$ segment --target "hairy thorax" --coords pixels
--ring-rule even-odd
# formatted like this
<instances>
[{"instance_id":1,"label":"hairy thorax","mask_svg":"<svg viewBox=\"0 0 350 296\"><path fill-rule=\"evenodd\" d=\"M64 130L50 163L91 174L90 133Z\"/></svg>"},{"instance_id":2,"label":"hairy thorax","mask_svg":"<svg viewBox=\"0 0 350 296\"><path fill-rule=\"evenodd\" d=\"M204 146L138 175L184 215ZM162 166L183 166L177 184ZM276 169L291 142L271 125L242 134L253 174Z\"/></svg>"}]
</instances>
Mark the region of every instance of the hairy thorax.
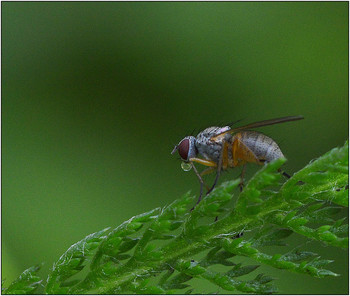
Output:
<instances>
[{"instance_id":1,"label":"hairy thorax","mask_svg":"<svg viewBox=\"0 0 350 296\"><path fill-rule=\"evenodd\" d=\"M222 142L224 139L224 137L220 138L215 141L212 141L211 138L230 129L229 125L224 127L210 127L204 130L197 135L196 142L196 147L198 151L205 159L210 160L217 162L219 161L221 151L222 147Z\"/></svg>"}]
</instances>

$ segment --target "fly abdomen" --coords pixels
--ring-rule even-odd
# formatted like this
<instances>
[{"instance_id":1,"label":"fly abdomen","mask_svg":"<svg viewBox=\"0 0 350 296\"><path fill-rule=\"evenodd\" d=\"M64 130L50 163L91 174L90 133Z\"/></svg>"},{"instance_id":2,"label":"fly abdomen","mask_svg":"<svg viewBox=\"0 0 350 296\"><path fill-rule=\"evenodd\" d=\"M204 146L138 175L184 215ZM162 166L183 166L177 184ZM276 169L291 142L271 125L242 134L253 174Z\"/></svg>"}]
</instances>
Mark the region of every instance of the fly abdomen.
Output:
<instances>
[{"instance_id":1,"label":"fly abdomen","mask_svg":"<svg viewBox=\"0 0 350 296\"><path fill-rule=\"evenodd\" d=\"M284 156L276 142L269 137L261 133L253 131L245 131L240 133L241 135L241 140L255 155L261 162L267 161L269 162L275 159L280 158Z\"/></svg>"}]
</instances>

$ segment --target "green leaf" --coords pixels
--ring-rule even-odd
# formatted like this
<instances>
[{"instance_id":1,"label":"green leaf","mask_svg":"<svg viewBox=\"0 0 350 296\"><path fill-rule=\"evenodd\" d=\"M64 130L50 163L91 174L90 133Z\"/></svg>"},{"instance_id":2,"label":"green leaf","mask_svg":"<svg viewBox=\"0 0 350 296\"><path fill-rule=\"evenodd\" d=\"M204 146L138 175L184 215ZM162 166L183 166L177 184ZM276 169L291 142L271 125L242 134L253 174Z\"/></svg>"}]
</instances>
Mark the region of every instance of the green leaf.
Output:
<instances>
[{"instance_id":1,"label":"green leaf","mask_svg":"<svg viewBox=\"0 0 350 296\"><path fill-rule=\"evenodd\" d=\"M349 154L347 141L344 146L340 148L335 148L321 157L317 159L295 174L282 186L281 193L286 200L297 199L301 201L313 200L322 201L329 201L342 206L348 206L348 189L345 189L348 185L348 156Z\"/></svg>"},{"instance_id":2,"label":"green leaf","mask_svg":"<svg viewBox=\"0 0 350 296\"><path fill-rule=\"evenodd\" d=\"M334 149L312 162L295 174L284 185L279 170L286 160L282 158L266 164L251 178L242 192L238 190L239 179L229 181L217 186L211 193L203 197L202 201L190 212L196 198L188 193L181 198L162 208L158 208L133 217L108 233L108 229L92 234L69 248L54 265L48 277L45 290L49 294L170 294L198 293L191 286L193 277L198 281L208 281L225 290L240 293L269 294L278 292L269 275L254 274L257 267L262 265L319 278L339 276L326 268L333 258L322 258L315 253L311 244L306 244L298 249L292 249L287 243L289 235L296 233L321 244L344 248L348 248L348 227L345 207L348 205L348 142L343 147ZM8 293L32 293L40 282L35 269L29 269L3 292ZM226 273L219 272L219 265L231 267ZM277 253L269 246L277 246L281 251ZM247 259L257 264L243 265ZM220 214L219 219L213 219Z\"/></svg>"},{"instance_id":3,"label":"green leaf","mask_svg":"<svg viewBox=\"0 0 350 296\"><path fill-rule=\"evenodd\" d=\"M12 282L8 288L2 291L5 294L35 294L35 291L39 285L42 281L41 281L40 277L37 276L37 272L38 272L41 266L37 265L29 268L24 271L14 282Z\"/></svg>"},{"instance_id":4,"label":"green leaf","mask_svg":"<svg viewBox=\"0 0 350 296\"><path fill-rule=\"evenodd\" d=\"M237 277L248 274L249 273L253 271L259 267L259 265L253 265L243 266L242 268L242 264L236 264L230 271L226 272L226 275L230 277Z\"/></svg>"},{"instance_id":5,"label":"green leaf","mask_svg":"<svg viewBox=\"0 0 350 296\"><path fill-rule=\"evenodd\" d=\"M63 283L84 268L84 264L87 259L92 256L92 251L97 248L97 243L99 243L106 237L104 236L109 229L109 228L103 230L90 235L85 238L77 243L71 246L60 258L53 266L52 270L48 277L46 288L46 293L51 294L64 294L69 293L69 287Z\"/></svg>"},{"instance_id":6,"label":"green leaf","mask_svg":"<svg viewBox=\"0 0 350 296\"><path fill-rule=\"evenodd\" d=\"M280 258L287 261L296 262L308 259L317 255L316 253L311 252L307 251L293 250L284 255Z\"/></svg>"}]
</instances>

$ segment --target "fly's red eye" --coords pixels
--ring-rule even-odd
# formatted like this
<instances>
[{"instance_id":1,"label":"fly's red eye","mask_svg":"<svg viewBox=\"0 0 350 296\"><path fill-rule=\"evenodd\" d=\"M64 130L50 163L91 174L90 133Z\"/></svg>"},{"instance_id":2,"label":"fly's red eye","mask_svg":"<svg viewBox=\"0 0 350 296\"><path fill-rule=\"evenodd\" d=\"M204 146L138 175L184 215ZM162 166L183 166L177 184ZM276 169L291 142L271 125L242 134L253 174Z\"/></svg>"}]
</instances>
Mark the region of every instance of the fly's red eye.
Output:
<instances>
[{"instance_id":1,"label":"fly's red eye","mask_svg":"<svg viewBox=\"0 0 350 296\"><path fill-rule=\"evenodd\" d=\"M179 144L178 149L179 153L182 159L187 160L188 156L189 148L189 139L185 139Z\"/></svg>"}]
</instances>

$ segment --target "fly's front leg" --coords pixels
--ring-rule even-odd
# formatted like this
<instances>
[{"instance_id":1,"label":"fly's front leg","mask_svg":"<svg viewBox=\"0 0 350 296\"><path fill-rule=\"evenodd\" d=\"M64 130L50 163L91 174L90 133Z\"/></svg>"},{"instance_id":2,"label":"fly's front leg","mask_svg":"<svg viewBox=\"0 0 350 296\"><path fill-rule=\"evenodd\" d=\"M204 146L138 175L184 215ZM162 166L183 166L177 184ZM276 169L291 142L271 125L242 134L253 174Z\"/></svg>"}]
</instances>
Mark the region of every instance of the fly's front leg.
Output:
<instances>
[{"instance_id":1,"label":"fly's front leg","mask_svg":"<svg viewBox=\"0 0 350 296\"><path fill-rule=\"evenodd\" d=\"M204 184L206 186L207 190L210 190L208 186L206 185L201 177L202 176L206 174L210 173L216 169L217 164L213 161L208 160L199 158L190 158L189 160L191 163L193 168L201 184L201 191L203 187ZM194 166L193 162L196 162L206 166L210 168L208 168L206 169L199 174L197 170ZM197 203L198 204L201 199L201 197L200 197Z\"/></svg>"},{"instance_id":2,"label":"fly's front leg","mask_svg":"<svg viewBox=\"0 0 350 296\"><path fill-rule=\"evenodd\" d=\"M200 193L197 201L195 205L190 211L192 211L195 207L201 200L203 192L203 188L204 182L197 170L193 163L191 161L191 164L195 173L199 180L200 184Z\"/></svg>"},{"instance_id":3,"label":"fly's front leg","mask_svg":"<svg viewBox=\"0 0 350 296\"><path fill-rule=\"evenodd\" d=\"M206 160L207 159L195 158L190 158L189 161L192 162L196 162L209 167L216 167L217 165L214 161Z\"/></svg>"},{"instance_id":4,"label":"fly's front leg","mask_svg":"<svg viewBox=\"0 0 350 296\"><path fill-rule=\"evenodd\" d=\"M204 182L201 176L201 175L207 171L208 171L207 169L205 170L200 174L198 172L196 168L193 163L192 161L191 164L195 173L199 180L200 184L200 194L198 199L195 205L190 211L192 211L195 207L201 200L203 192L203 185L207 186L205 187L208 188L209 188ZM209 168L209 170L211 170L214 168Z\"/></svg>"}]
</instances>

